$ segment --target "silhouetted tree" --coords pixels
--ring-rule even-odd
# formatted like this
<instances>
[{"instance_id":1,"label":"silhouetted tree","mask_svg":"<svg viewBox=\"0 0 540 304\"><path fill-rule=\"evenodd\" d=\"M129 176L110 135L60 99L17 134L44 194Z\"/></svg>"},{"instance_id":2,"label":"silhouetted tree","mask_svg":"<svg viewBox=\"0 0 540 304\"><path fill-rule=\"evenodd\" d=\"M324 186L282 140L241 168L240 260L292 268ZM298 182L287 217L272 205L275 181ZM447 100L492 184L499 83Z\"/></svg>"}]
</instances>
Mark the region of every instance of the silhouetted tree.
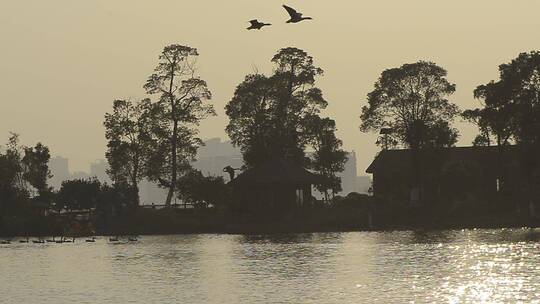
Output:
<instances>
[{"instance_id":1,"label":"silhouetted tree","mask_svg":"<svg viewBox=\"0 0 540 304\"><path fill-rule=\"evenodd\" d=\"M450 126L450 124L446 121L438 119L427 129L427 135L425 141L423 141L421 145L428 148L446 148L455 146L458 140L459 135L458 130Z\"/></svg>"},{"instance_id":2,"label":"silhouetted tree","mask_svg":"<svg viewBox=\"0 0 540 304\"><path fill-rule=\"evenodd\" d=\"M51 188L47 184L47 179L51 176L48 167L48 163L50 156L48 147L40 143L37 144L33 147L26 147L19 144L19 135L11 132L8 142L4 149L0 149L0 231L6 233L24 235L43 233L48 227L48 221L37 212L35 208L46 208L46 204L50 204L54 195Z\"/></svg>"},{"instance_id":3,"label":"silhouetted tree","mask_svg":"<svg viewBox=\"0 0 540 304\"><path fill-rule=\"evenodd\" d=\"M145 99L139 102L133 102L129 100L115 100L113 103L113 109L111 113L106 113L104 124L106 131L105 136L108 141L106 155L109 165L107 172L111 179L116 184L126 184L133 188L137 195L136 202L139 203L138 194L138 184L147 174L148 163L152 149L158 145L158 141L155 137L159 134L160 125L154 114L155 111L149 99Z\"/></svg>"},{"instance_id":4,"label":"silhouetted tree","mask_svg":"<svg viewBox=\"0 0 540 304\"><path fill-rule=\"evenodd\" d=\"M11 132L11 135L4 151L0 151L0 221L6 216L13 213L22 203L28 200L29 194L26 188L21 188L22 174L23 173L22 169L20 153L20 149L18 145L18 135Z\"/></svg>"},{"instance_id":5,"label":"silhouetted tree","mask_svg":"<svg viewBox=\"0 0 540 304\"><path fill-rule=\"evenodd\" d=\"M2 198L1 203L5 203L10 195L16 187L17 168L18 164L14 162L12 158L6 153L0 153L0 197Z\"/></svg>"},{"instance_id":6,"label":"silhouetted tree","mask_svg":"<svg viewBox=\"0 0 540 304\"><path fill-rule=\"evenodd\" d=\"M50 158L49 148L40 143L36 144L35 147L26 147L19 145L19 135L15 133L11 133L5 151L0 154L2 166L0 177L0 187L5 196L1 197L7 200L10 195L28 197L30 193L29 185L36 189L41 197L52 191L47 185L47 179L51 177L48 167L48 162Z\"/></svg>"},{"instance_id":7,"label":"silhouetted tree","mask_svg":"<svg viewBox=\"0 0 540 304\"><path fill-rule=\"evenodd\" d=\"M233 97L226 107L226 113L230 119L226 130L234 145L239 146L243 153L244 160L247 166L255 166L273 157L277 157L290 160L302 164L306 163L304 150L309 140L309 133L306 129L306 117L317 114L328 105L320 89L315 86L315 77L323 74L323 70L313 65L313 58L303 51L296 48L283 48L271 59L275 66L274 73L269 77L259 74L247 75L244 81L237 87Z\"/></svg>"},{"instance_id":8,"label":"silhouetted tree","mask_svg":"<svg viewBox=\"0 0 540 304\"><path fill-rule=\"evenodd\" d=\"M19 145L19 134L10 132L10 136L7 144L5 153L10 162L12 166L11 169L14 175L13 186L18 189L28 191L24 177L24 171L22 162L23 152L24 148Z\"/></svg>"},{"instance_id":9,"label":"silhouetted tree","mask_svg":"<svg viewBox=\"0 0 540 304\"><path fill-rule=\"evenodd\" d=\"M34 147L24 147L24 155L21 161L24 168L23 178L38 191L39 195L44 195L48 192L51 192L51 188L47 184L47 180L52 177L51 173L48 167L48 163L50 158L49 148L38 142Z\"/></svg>"},{"instance_id":10,"label":"silhouetted tree","mask_svg":"<svg viewBox=\"0 0 540 304\"><path fill-rule=\"evenodd\" d=\"M229 193L229 189L226 185L223 178L220 176L204 176L199 170L193 169L188 169L184 175L178 180L178 196L182 201L198 206L207 206L210 204L214 206L219 206L224 204L228 201Z\"/></svg>"},{"instance_id":11,"label":"silhouetted tree","mask_svg":"<svg viewBox=\"0 0 540 304\"><path fill-rule=\"evenodd\" d=\"M55 199L56 201L56 208L59 209L63 208L70 209L87 209L96 207L96 205L100 197L101 184L97 179L93 178L94 179L78 179L63 181Z\"/></svg>"},{"instance_id":12,"label":"silhouetted tree","mask_svg":"<svg viewBox=\"0 0 540 304\"><path fill-rule=\"evenodd\" d=\"M504 189L504 181L503 176L505 175L504 146L508 145L510 140L514 136L516 127L515 110L515 106L511 99L510 86L500 81L496 82L492 81L487 84L478 86L474 92L474 97L482 101L483 107L470 110L466 110L462 113L462 117L468 121L477 125L481 133L473 140L473 145L478 146L490 146L493 137L498 150L497 171L497 177L500 182L499 187Z\"/></svg>"},{"instance_id":13,"label":"silhouetted tree","mask_svg":"<svg viewBox=\"0 0 540 304\"><path fill-rule=\"evenodd\" d=\"M455 90L455 85L450 83L447 79L447 71L431 62L420 61L412 64L405 64L398 68L394 68L383 71L375 85L375 89L368 94L368 105L362 108L360 129L364 132L369 131L377 131L382 128L390 128L392 132L392 137L411 149L413 173L413 187L418 187L422 185L423 165L420 159L420 151L425 148L452 146L456 141L458 135L456 130L450 127L449 123L459 112L458 107L447 99Z\"/></svg>"},{"instance_id":14,"label":"silhouetted tree","mask_svg":"<svg viewBox=\"0 0 540 304\"><path fill-rule=\"evenodd\" d=\"M472 144L474 147L486 147L491 145L490 138L486 135L482 133L476 136L473 141Z\"/></svg>"},{"instance_id":15,"label":"silhouetted tree","mask_svg":"<svg viewBox=\"0 0 540 304\"><path fill-rule=\"evenodd\" d=\"M534 144L540 142L540 52L534 51L529 53L522 53L508 64L503 64L499 67L500 73L500 81L505 87L505 94L504 98L510 99L512 113L511 115L515 121L515 126L514 135L519 144Z\"/></svg>"},{"instance_id":16,"label":"silhouetted tree","mask_svg":"<svg viewBox=\"0 0 540 304\"><path fill-rule=\"evenodd\" d=\"M414 150L423 148L423 144L429 143L429 129L433 127L440 128L444 122L452 121L459 112L457 106L449 102L447 97L455 92L455 85L448 82L446 70L433 63L421 61L413 64L406 64L398 68L394 68L383 71L379 79L375 84L375 89L368 94L368 105L362 108L360 130L365 131L377 131L384 127L391 128L396 139L406 146Z\"/></svg>"},{"instance_id":17,"label":"silhouetted tree","mask_svg":"<svg viewBox=\"0 0 540 304\"><path fill-rule=\"evenodd\" d=\"M477 108L478 109L469 109L462 112L461 115L463 119L474 124L479 128L480 134L478 134L472 142L473 146L491 146L491 133L486 121L483 116L485 115L481 109Z\"/></svg>"},{"instance_id":18,"label":"silhouetted tree","mask_svg":"<svg viewBox=\"0 0 540 304\"><path fill-rule=\"evenodd\" d=\"M158 102L159 109L161 109L161 118L167 131L162 133L161 143L153 154L153 169L151 178L160 182L160 185L169 189L166 204L170 204L176 189L180 166L180 162L187 162L189 157L193 157L198 147L201 143L200 139L196 138L197 132L196 128L201 120L211 115L216 115L212 105L205 103L212 97L205 81L196 76L196 58L199 54L195 48L173 44L165 47L159 58L159 62L155 69L155 73L149 77L144 87L149 94L159 94L160 98ZM168 147L168 152L164 151L164 146Z\"/></svg>"},{"instance_id":19,"label":"silhouetted tree","mask_svg":"<svg viewBox=\"0 0 540 304\"><path fill-rule=\"evenodd\" d=\"M474 97L483 101L483 107L470 110L466 110L462 113L462 117L471 122L477 125L483 138L491 142L491 137L495 137L495 142L497 146L507 145L515 132L515 109L510 97L510 91L508 86L502 82L495 82L491 81L490 83L478 86L474 92Z\"/></svg>"},{"instance_id":20,"label":"silhouetted tree","mask_svg":"<svg viewBox=\"0 0 540 304\"><path fill-rule=\"evenodd\" d=\"M129 207L133 206L133 202L138 199L138 194L134 192L134 188L126 183L116 183L112 185L105 184L100 185L99 194L96 199L96 212L106 224L108 217L121 214L120 213Z\"/></svg>"},{"instance_id":21,"label":"silhouetted tree","mask_svg":"<svg viewBox=\"0 0 540 304\"><path fill-rule=\"evenodd\" d=\"M308 119L308 128L311 135L309 144L314 150L311 160L311 167L322 179L324 183L316 185L317 190L324 194L327 202L329 200L328 191L331 190L333 196L342 190L341 185L341 180L336 174L343 171L347 159L347 154L342 148L342 141L336 137L335 132L337 131L335 123L332 119L326 118L321 119L317 116L313 116Z\"/></svg>"},{"instance_id":22,"label":"silhouetted tree","mask_svg":"<svg viewBox=\"0 0 540 304\"><path fill-rule=\"evenodd\" d=\"M540 154L540 52L534 51L527 53L522 53L508 64L503 64L499 66L500 74L500 82L504 85L506 94L504 97L510 100L512 115L512 121L515 121L514 126L514 137L517 142L522 148L522 158L521 162L525 176L526 183L525 190L529 199L540 199L539 187L540 183L540 164L538 158Z\"/></svg>"},{"instance_id":23,"label":"silhouetted tree","mask_svg":"<svg viewBox=\"0 0 540 304\"><path fill-rule=\"evenodd\" d=\"M535 51L528 53L522 53L508 64L499 65L500 80L492 81L487 84L478 86L474 92L475 98L482 100L484 105L480 108L464 111L462 117L478 125L481 133L475 140L476 145L489 145L493 136L499 150L499 179L504 182L502 178L504 174L504 147L514 141L521 146L521 162L527 183L525 192L530 197L540 182L540 165L537 157L540 152L540 52Z\"/></svg>"}]
</instances>

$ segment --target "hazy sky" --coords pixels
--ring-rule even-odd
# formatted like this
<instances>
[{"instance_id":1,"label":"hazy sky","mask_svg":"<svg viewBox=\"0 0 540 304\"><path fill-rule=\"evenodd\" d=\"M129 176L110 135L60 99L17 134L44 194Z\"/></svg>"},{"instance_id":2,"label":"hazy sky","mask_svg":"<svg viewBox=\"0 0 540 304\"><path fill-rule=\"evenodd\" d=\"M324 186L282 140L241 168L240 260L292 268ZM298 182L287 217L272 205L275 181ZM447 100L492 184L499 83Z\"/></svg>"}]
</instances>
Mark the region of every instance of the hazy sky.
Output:
<instances>
[{"instance_id":1,"label":"hazy sky","mask_svg":"<svg viewBox=\"0 0 540 304\"><path fill-rule=\"evenodd\" d=\"M261 72L271 72L270 58L282 47L293 46L306 50L326 73L318 82L330 104L325 114L335 119L346 149L355 150L358 155L358 170L361 175L378 150L374 143L375 135L363 134L358 131L360 110L379 75L385 69L420 60L434 61L448 70L450 81L457 83L457 91L451 99L463 109L479 105L472 97L474 87L497 77L497 66L514 58L521 52L540 48L540 0L346 0L291 0L286 2L274 0L173 0L0 0L0 142L6 142L9 131L20 132L24 145L41 141L50 147L53 155L69 157L71 170L87 170L90 162L103 158L106 144L102 124L104 113L110 110L113 98L144 98L142 86L157 62L157 57L164 46L173 43L185 44L199 49L200 76L208 82L218 116L204 122L201 127L202 138L225 137L224 128L227 122L223 108L230 99L237 84L256 67ZM280 6L285 3L315 19L297 24L285 24L288 15ZM457 122L461 135L460 145L469 145L476 132L476 127ZM254 18L275 24L260 31L246 31L247 21Z\"/></svg>"}]
</instances>

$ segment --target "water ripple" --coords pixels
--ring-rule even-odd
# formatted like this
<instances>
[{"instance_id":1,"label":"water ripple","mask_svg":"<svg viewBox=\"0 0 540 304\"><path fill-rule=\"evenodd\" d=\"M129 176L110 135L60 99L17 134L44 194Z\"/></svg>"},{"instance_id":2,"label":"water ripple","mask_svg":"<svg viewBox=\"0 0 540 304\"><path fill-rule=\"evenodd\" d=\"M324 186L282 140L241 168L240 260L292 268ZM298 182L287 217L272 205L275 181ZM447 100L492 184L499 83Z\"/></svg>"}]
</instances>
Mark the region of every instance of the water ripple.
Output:
<instances>
[{"instance_id":1,"label":"water ripple","mask_svg":"<svg viewBox=\"0 0 540 304\"><path fill-rule=\"evenodd\" d=\"M0 293L3 303L268 303L400 303L408 302L483 303L540 303L540 245L540 231L533 229L506 229L502 230L462 230L427 232L379 232L265 235L249 236L219 235L163 236L141 237L139 242L132 244L110 245L104 237L91 244L79 241L74 244L22 244L0 245Z\"/></svg>"}]
</instances>

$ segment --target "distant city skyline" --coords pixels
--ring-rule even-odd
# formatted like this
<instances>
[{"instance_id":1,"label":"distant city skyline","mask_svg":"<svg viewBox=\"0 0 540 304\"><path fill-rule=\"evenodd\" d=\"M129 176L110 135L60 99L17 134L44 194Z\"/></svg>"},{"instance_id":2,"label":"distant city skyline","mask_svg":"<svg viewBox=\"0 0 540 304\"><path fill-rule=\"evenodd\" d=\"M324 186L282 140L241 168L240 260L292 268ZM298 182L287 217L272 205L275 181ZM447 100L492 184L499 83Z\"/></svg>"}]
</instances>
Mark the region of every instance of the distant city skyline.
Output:
<instances>
[{"instance_id":1,"label":"distant city skyline","mask_svg":"<svg viewBox=\"0 0 540 304\"><path fill-rule=\"evenodd\" d=\"M225 181L229 181L229 177L227 173L223 172L223 168L229 165L236 168L240 168L243 164L241 151L233 146L231 142L215 136L204 141L205 145L201 147L198 152L196 161L193 163L193 167L199 170L205 175L223 176ZM56 189L60 188L62 180L75 179L96 178L102 182L110 183L111 181L106 172L108 165L106 159L99 159L92 162L88 165L88 171L78 170L71 171L68 158L60 156L53 156L49 162L49 166L53 176L50 180L50 184ZM353 192L367 193L371 181L369 176L364 174L358 174L359 171L357 167L356 152L352 151L348 153L348 160L345 166L345 170L337 175L342 179L342 194L347 194ZM166 198L167 190L160 188L154 183L143 180L139 186L141 204L161 203ZM319 197L318 193L314 192L315 196Z\"/></svg>"}]
</instances>

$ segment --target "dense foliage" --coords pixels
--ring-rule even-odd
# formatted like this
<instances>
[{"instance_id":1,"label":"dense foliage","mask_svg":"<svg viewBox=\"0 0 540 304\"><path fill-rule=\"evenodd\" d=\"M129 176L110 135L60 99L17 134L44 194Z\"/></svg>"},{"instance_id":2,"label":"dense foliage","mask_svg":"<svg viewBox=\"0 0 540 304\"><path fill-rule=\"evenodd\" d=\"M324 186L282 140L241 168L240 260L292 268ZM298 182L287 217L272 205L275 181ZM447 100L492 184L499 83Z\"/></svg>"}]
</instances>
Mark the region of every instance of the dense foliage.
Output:
<instances>
[{"instance_id":1,"label":"dense foliage","mask_svg":"<svg viewBox=\"0 0 540 304\"><path fill-rule=\"evenodd\" d=\"M323 73L322 69L314 66L312 57L302 50L295 48L283 48L273 57L272 61L275 65L273 74L269 76L258 74L247 75L244 81L237 87L233 97L226 106L226 113L230 119L226 130L233 143L240 148L243 154L245 164L249 167L255 166L265 162L274 157L286 159L302 164L307 164L305 150L311 133L307 130L309 118L320 113L327 105L327 101L323 97L322 92L315 84L315 78Z\"/></svg>"},{"instance_id":2,"label":"dense foliage","mask_svg":"<svg viewBox=\"0 0 540 304\"><path fill-rule=\"evenodd\" d=\"M457 130L453 128L449 124L459 112L457 106L449 102L448 97L455 92L455 86L446 79L447 71L431 62L420 61L412 64L405 64L398 68L394 68L383 71L375 85L375 89L368 94L368 105L362 108L360 130L365 131L378 131L382 128L392 129L391 138L414 150L429 147L447 147L455 144L458 136Z\"/></svg>"},{"instance_id":3,"label":"dense foliage","mask_svg":"<svg viewBox=\"0 0 540 304\"><path fill-rule=\"evenodd\" d=\"M240 147L246 167L252 167L263 164L273 158L285 159L311 168L322 177L325 182L317 186L321 192L327 194L330 189L334 193L341 189L340 179L335 175L343 170L346 154L341 148L342 142L334 135L337 130L333 120L320 117L321 112L328 104L321 91L315 84L316 77L323 75L323 70L314 65L313 58L304 51L297 48L288 47L280 50L272 59L274 70L270 76L259 74L247 75L242 83L238 85L233 97L226 106L226 113L230 119L226 130L234 145ZM315 150L310 156L305 153L308 149Z\"/></svg>"}]
</instances>

